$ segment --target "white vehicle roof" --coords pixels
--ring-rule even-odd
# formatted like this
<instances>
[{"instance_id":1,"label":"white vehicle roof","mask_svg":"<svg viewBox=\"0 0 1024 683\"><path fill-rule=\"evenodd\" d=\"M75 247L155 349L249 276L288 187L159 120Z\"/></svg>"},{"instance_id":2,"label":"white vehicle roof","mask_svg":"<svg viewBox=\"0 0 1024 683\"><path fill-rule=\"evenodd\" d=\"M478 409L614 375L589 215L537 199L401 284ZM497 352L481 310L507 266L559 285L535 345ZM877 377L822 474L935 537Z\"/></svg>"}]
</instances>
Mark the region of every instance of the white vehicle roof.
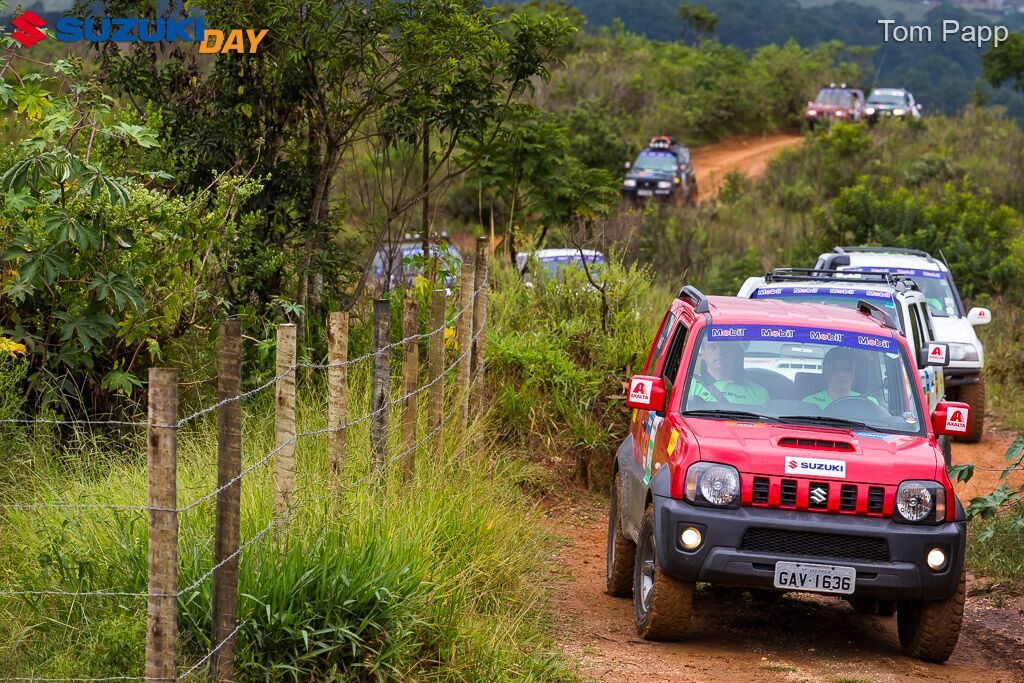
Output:
<instances>
[{"instance_id":1,"label":"white vehicle roof","mask_svg":"<svg viewBox=\"0 0 1024 683\"><path fill-rule=\"evenodd\" d=\"M586 258L588 262L593 262L599 259L603 259L604 255L598 251L590 249L562 248L552 248L539 250L535 252L519 252L516 257L516 267L521 270L526 264L531 255L536 257L539 261L575 258L579 258L581 254Z\"/></svg>"}]
</instances>

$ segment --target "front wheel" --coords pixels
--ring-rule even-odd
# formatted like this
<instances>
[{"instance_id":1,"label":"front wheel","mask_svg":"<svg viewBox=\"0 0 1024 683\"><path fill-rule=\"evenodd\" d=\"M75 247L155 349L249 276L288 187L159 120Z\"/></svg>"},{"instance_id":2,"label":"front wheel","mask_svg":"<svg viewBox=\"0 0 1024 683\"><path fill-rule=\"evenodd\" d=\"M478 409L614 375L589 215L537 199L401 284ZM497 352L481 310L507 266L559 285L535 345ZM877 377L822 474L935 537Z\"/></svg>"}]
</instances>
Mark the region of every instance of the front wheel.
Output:
<instances>
[{"instance_id":1,"label":"front wheel","mask_svg":"<svg viewBox=\"0 0 1024 683\"><path fill-rule=\"evenodd\" d=\"M985 411L985 386L983 378L979 378L978 384L968 384L959 388L959 400L970 405L972 422L970 432L962 436L956 437L957 441L968 443L976 443L982 440Z\"/></svg>"},{"instance_id":2,"label":"front wheel","mask_svg":"<svg viewBox=\"0 0 1024 683\"><path fill-rule=\"evenodd\" d=\"M621 482L621 474L617 472L614 477L610 501L606 564L606 592L610 595L617 597L631 597L633 590L633 572L635 560L636 548L635 544L623 535L618 501Z\"/></svg>"},{"instance_id":3,"label":"front wheel","mask_svg":"<svg viewBox=\"0 0 1024 683\"><path fill-rule=\"evenodd\" d=\"M635 620L638 634L645 640L675 641L685 635L691 615L696 582L680 580L664 574L658 563L653 505L645 511L638 541L635 561L633 595Z\"/></svg>"},{"instance_id":4,"label":"front wheel","mask_svg":"<svg viewBox=\"0 0 1024 683\"><path fill-rule=\"evenodd\" d=\"M899 602L897 610L897 622L900 644L905 654L928 662L941 663L946 661L954 651L960 632L962 622L965 598L965 573L961 572L957 588L953 595L943 600L923 602Z\"/></svg>"}]
</instances>

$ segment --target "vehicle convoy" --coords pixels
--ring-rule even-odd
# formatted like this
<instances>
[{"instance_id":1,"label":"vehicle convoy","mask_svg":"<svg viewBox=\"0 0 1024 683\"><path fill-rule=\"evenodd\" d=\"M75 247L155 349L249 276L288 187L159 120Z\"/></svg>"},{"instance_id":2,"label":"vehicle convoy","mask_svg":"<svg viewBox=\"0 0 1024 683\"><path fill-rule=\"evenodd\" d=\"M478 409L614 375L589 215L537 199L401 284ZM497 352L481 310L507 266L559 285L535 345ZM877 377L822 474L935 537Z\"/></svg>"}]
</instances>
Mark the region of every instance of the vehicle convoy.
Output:
<instances>
[{"instance_id":1,"label":"vehicle convoy","mask_svg":"<svg viewBox=\"0 0 1024 683\"><path fill-rule=\"evenodd\" d=\"M982 373L984 365L984 349L973 327L990 323L992 317L991 310L976 306L966 311L947 264L932 257L925 251L890 247L835 247L832 252L819 255L815 269L846 271L853 270L893 273L912 277L924 293L931 313L935 336L948 344L951 362L944 368L944 386L947 398L965 402L972 407L972 429L956 440L966 442L978 442L982 438L985 413L985 385Z\"/></svg>"},{"instance_id":2,"label":"vehicle convoy","mask_svg":"<svg viewBox=\"0 0 1024 683\"><path fill-rule=\"evenodd\" d=\"M696 206L697 198L697 183L689 149L668 136L659 136L651 139L646 147L642 150L631 164L627 163L627 172L622 184L621 191L623 196L634 201L638 201L649 198L654 198L673 203L677 206Z\"/></svg>"},{"instance_id":3,"label":"vehicle convoy","mask_svg":"<svg viewBox=\"0 0 1024 683\"><path fill-rule=\"evenodd\" d=\"M862 89L848 88L844 82L838 88L834 83L820 90L814 101L808 102L804 117L808 128L812 130L819 124L828 126L834 121L860 121L863 114L864 95Z\"/></svg>"},{"instance_id":4,"label":"vehicle convoy","mask_svg":"<svg viewBox=\"0 0 1024 683\"><path fill-rule=\"evenodd\" d=\"M672 303L650 347L643 372L630 380L626 404L633 409L631 429L615 458L608 531L606 590L614 596L632 596L636 629L644 639L673 640L685 636L697 582L743 588L764 599L789 591L819 592L847 599L857 611L890 615L896 611L900 644L907 654L929 662L945 662L956 646L964 609L966 521L946 471L936 436L966 433L972 412L964 403L940 402L929 415L916 371L915 354L889 314L865 301L855 310L829 305L707 296L687 285ZM804 356L821 359L821 371L800 371L795 381L761 363Z\"/></svg>"},{"instance_id":5,"label":"vehicle convoy","mask_svg":"<svg viewBox=\"0 0 1024 683\"><path fill-rule=\"evenodd\" d=\"M377 250L371 262L371 286L382 291L398 285L411 286L417 276L424 274L424 265L422 241L408 233L403 240L385 243ZM441 264L441 281L445 287L453 287L463 259L457 247L445 239L446 235L442 235L441 240L430 244L431 256L436 256Z\"/></svg>"},{"instance_id":6,"label":"vehicle convoy","mask_svg":"<svg viewBox=\"0 0 1024 683\"><path fill-rule=\"evenodd\" d=\"M916 364L926 398L926 407L931 412L944 396L943 366L948 364L948 347L936 339L926 298L914 280L907 276L889 273L778 268L762 276L748 278L737 293L739 297L837 305L856 310L860 301L867 301L891 315L915 352ZM799 355L793 358L775 359L768 367L794 381L800 370L821 370L821 356Z\"/></svg>"},{"instance_id":7,"label":"vehicle convoy","mask_svg":"<svg viewBox=\"0 0 1024 683\"><path fill-rule=\"evenodd\" d=\"M883 118L910 119L919 119L921 115L921 106L917 104L912 94L907 90L900 88L877 88L872 90L867 99L864 109L864 118L870 124L876 123Z\"/></svg>"}]
</instances>

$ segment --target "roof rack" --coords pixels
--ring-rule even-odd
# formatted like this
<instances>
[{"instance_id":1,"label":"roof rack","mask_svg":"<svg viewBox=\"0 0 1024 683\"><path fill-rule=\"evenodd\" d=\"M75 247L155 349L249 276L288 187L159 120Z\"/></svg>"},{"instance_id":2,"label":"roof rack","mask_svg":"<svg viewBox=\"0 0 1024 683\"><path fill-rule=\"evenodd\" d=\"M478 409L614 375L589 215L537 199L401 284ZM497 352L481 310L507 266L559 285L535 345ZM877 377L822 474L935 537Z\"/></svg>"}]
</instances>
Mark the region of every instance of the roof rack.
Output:
<instances>
[{"instance_id":1,"label":"roof rack","mask_svg":"<svg viewBox=\"0 0 1024 683\"><path fill-rule=\"evenodd\" d=\"M924 251L916 249L892 247L849 246L845 247L837 247L832 250L832 253L851 253L855 252L868 253L894 253L918 256L928 258L932 258L930 254Z\"/></svg>"},{"instance_id":2,"label":"roof rack","mask_svg":"<svg viewBox=\"0 0 1024 683\"><path fill-rule=\"evenodd\" d=\"M871 303L863 300L858 300L857 305L858 312L865 314L889 328L894 330L898 330L893 318L890 314Z\"/></svg>"},{"instance_id":3,"label":"roof rack","mask_svg":"<svg viewBox=\"0 0 1024 683\"><path fill-rule=\"evenodd\" d=\"M680 290L676 298L689 299L693 304L695 313L707 313L709 310L709 303L707 298L702 292L692 285L685 285Z\"/></svg>"},{"instance_id":4,"label":"roof rack","mask_svg":"<svg viewBox=\"0 0 1024 683\"><path fill-rule=\"evenodd\" d=\"M822 279L834 282L847 282L895 285L899 281L906 278L906 276L888 272L879 272L864 270L846 270L842 271L823 269L787 268L777 268L765 274L765 282L800 281Z\"/></svg>"}]
</instances>

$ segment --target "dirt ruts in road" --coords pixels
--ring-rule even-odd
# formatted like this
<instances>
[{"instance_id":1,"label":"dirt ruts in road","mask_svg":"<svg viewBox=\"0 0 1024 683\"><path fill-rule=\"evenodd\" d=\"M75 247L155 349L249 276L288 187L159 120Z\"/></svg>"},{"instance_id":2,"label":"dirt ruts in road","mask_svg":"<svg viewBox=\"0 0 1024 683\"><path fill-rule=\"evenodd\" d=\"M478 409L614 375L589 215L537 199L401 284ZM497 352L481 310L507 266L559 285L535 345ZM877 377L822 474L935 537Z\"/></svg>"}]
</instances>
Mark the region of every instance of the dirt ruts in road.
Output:
<instances>
[{"instance_id":1,"label":"dirt ruts in road","mask_svg":"<svg viewBox=\"0 0 1024 683\"><path fill-rule=\"evenodd\" d=\"M566 655L577 663L585 680L637 683L689 681L859 681L897 682L927 680L935 681L1024 682L1024 618L1016 601L997 610L983 594L972 595L972 576L959 646L945 665L927 664L901 655L894 618L857 615L844 600L829 597L790 594L771 605L755 602L746 593L698 591L690 637L679 643L652 643L638 639L633 622L631 600L608 597L603 590L608 501L600 496L583 496L551 511L553 527L567 538L555 570L555 632ZM981 445L954 445L954 461L998 466L1012 437L1009 433L990 433ZM968 499L972 493L962 490L961 496Z\"/></svg>"},{"instance_id":2,"label":"dirt ruts in road","mask_svg":"<svg viewBox=\"0 0 1024 683\"><path fill-rule=\"evenodd\" d=\"M804 136L787 134L775 134L763 136L746 135L736 137L717 143L693 149L692 158L697 177L700 201L714 198L718 193L728 172L736 171L752 178L761 175L765 170L769 161L783 149L802 142Z\"/></svg>"}]
</instances>

